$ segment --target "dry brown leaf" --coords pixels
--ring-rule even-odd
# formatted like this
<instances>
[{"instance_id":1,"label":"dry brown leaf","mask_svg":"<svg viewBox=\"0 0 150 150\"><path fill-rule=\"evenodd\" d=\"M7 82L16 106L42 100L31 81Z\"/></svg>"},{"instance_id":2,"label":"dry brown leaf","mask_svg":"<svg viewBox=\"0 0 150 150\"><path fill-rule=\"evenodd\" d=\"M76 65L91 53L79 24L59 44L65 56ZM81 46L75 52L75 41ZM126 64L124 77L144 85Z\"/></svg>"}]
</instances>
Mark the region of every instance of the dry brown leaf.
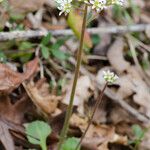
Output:
<instances>
[{"instance_id":1,"label":"dry brown leaf","mask_svg":"<svg viewBox=\"0 0 150 150\"><path fill-rule=\"evenodd\" d=\"M41 83L43 84L38 85L38 81L37 83L31 82L27 83L29 84L24 84L24 86L29 96L33 102L42 113L51 114L56 110L58 104L58 100L62 99L61 98L60 96L52 95L49 90L49 84L45 82Z\"/></svg>"},{"instance_id":2,"label":"dry brown leaf","mask_svg":"<svg viewBox=\"0 0 150 150\"><path fill-rule=\"evenodd\" d=\"M35 59L26 64L25 68L26 68L25 72L23 73L19 73L13 70L8 66L5 64L1 64L0 62L0 93L9 93L20 85L23 81L28 79L37 71L38 67L38 60L36 57Z\"/></svg>"},{"instance_id":3,"label":"dry brown leaf","mask_svg":"<svg viewBox=\"0 0 150 150\"><path fill-rule=\"evenodd\" d=\"M99 55L102 56L100 55L106 56L108 48L108 46L109 46L111 42L111 38L113 38L108 34L104 34L102 35L101 36L101 42L97 45L96 46L93 51L93 52L95 55ZM106 24L105 24L102 26L106 26Z\"/></svg>"},{"instance_id":4,"label":"dry brown leaf","mask_svg":"<svg viewBox=\"0 0 150 150\"><path fill-rule=\"evenodd\" d=\"M84 106L83 106L85 101L87 101L91 95L91 91L93 90L93 86L91 81L89 77L87 76L81 76L78 80L77 84L76 91L74 99L74 104L72 105L77 106L78 106L78 112L82 114L84 114ZM66 90L66 94L62 101L63 103L68 105L69 104L71 91L72 85L72 80L71 82L68 86L67 84Z\"/></svg>"},{"instance_id":5,"label":"dry brown leaf","mask_svg":"<svg viewBox=\"0 0 150 150\"><path fill-rule=\"evenodd\" d=\"M126 75L120 76L117 82L120 87L119 88L117 92L117 97L123 98L123 99L128 97L132 95L134 92L133 88L134 89L133 81L132 83L132 78L130 74L128 74Z\"/></svg>"},{"instance_id":6,"label":"dry brown leaf","mask_svg":"<svg viewBox=\"0 0 150 150\"><path fill-rule=\"evenodd\" d=\"M121 73L122 72L126 70L127 70L130 65L130 63L125 60L123 55L124 43L123 38L120 37L116 39L116 40L109 49L107 55L109 61L113 68L117 71Z\"/></svg>"},{"instance_id":7,"label":"dry brown leaf","mask_svg":"<svg viewBox=\"0 0 150 150\"><path fill-rule=\"evenodd\" d=\"M24 13L33 12L41 8L46 1L47 0L38 0L40 1L36 0L24 0L26 1L22 0L9 0L9 3L11 7L12 12L16 13L14 14L19 13Z\"/></svg>"},{"instance_id":8,"label":"dry brown leaf","mask_svg":"<svg viewBox=\"0 0 150 150\"><path fill-rule=\"evenodd\" d=\"M110 142L114 143L127 144L127 137L123 136L121 136L115 133L115 128L113 127L108 126L104 125L96 125L92 124L87 132L87 133L83 141L84 145L86 143L90 143L98 146L99 145L103 143L107 143L108 144ZM72 126L79 127L82 132L84 132L87 126L88 122L87 120L78 116L74 114L73 114L71 118L70 123Z\"/></svg>"},{"instance_id":9,"label":"dry brown leaf","mask_svg":"<svg viewBox=\"0 0 150 150\"><path fill-rule=\"evenodd\" d=\"M121 122L132 122L132 119L134 121L132 116L126 111L119 106L118 105L114 105L112 108L112 110L110 110L108 118L110 122L114 123L112 124L117 124Z\"/></svg>"},{"instance_id":10,"label":"dry brown leaf","mask_svg":"<svg viewBox=\"0 0 150 150\"><path fill-rule=\"evenodd\" d=\"M23 95L23 97L14 104L12 104L10 98L7 96L1 96L0 99L1 99L0 102L0 115L4 117L6 119L12 122L17 124L21 124L23 121L25 112L27 112L30 105L31 105L29 99L28 101L27 96Z\"/></svg>"},{"instance_id":11,"label":"dry brown leaf","mask_svg":"<svg viewBox=\"0 0 150 150\"><path fill-rule=\"evenodd\" d=\"M1 119L0 121L0 140L5 148L7 150L15 150L15 148L13 140L9 132L9 128Z\"/></svg>"},{"instance_id":12,"label":"dry brown leaf","mask_svg":"<svg viewBox=\"0 0 150 150\"><path fill-rule=\"evenodd\" d=\"M147 89L149 89L147 85L139 74L136 68L137 67L131 67L127 70L129 71L127 72L130 76L132 80L131 82L132 84L134 93L135 93L133 97L134 102L141 106L141 112L142 112L149 117L150 117L150 98L149 100L150 95L150 91Z\"/></svg>"}]
</instances>

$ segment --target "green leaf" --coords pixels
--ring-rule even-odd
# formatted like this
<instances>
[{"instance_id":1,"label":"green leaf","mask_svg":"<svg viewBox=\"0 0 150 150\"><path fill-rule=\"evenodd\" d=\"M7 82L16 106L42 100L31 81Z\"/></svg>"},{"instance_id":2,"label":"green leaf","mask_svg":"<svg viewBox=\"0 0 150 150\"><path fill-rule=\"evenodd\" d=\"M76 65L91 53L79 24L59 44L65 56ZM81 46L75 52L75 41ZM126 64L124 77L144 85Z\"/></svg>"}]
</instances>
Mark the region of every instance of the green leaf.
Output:
<instances>
[{"instance_id":1,"label":"green leaf","mask_svg":"<svg viewBox=\"0 0 150 150\"><path fill-rule=\"evenodd\" d=\"M137 139L139 139L143 138L143 137L145 133L143 129L142 131L142 128L138 125L133 125L132 128L133 132L135 135Z\"/></svg>"},{"instance_id":2,"label":"green leaf","mask_svg":"<svg viewBox=\"0 0 150 150\"><path fill-rule=\"evenodd\" d=\"M127 10L124 10L124 15L125 19L128 23L128 25L129 25L133 24L133 20L131 16L130 15Z\"/></svg>"},{"instance_id":3,"label":"green leaf","mask_svg":"<svg viewBox=\"0 0 150 150\"><path fill-rule=\"evenodd\" d=\"M62 94L62 88L65 86L66 82L66 78L61 78L58 80L57 87L57 94L60 95Z\"/></svg>"},{"instance_id":4,"label":"green leaf","mask_svg":"<svg viewBox=\"0 0 150 150\"><path fill-rule=\"evenodd\" d=\"M49 48L43 45L41 45L41 48L42 56L46 59L50 58L49 57Z\"/></svg>"},{"instance_id":5,"label":"green leaf","mask_svg":"<svg viewBox=\"0 0 150 150\"><path fill-rule=\"evenodd\" d=\"M73 138L68 138L64 143L62 146L62 150L75 150L75 149L79 142L79 139L72 137ZM80 146L79 149L77 150L80 150Z\"/></svg>"},{"instance_id":6,"label":"green leaf","mask_svg":"<svg viewBox=\"0 0 150 150\"><path fill-rule=\"evenodd\" d=\"M43 37L41 44L46 46L49 42L52 36L49 32L45 37Z\"/></svg>"},{"instance_id":7,"label":"green leaf","mask_svg":"<svg viewBox=\"0 0 150 150\"><path fill-rule=\"evenodd\" d=\"M69 54L67 53L65 53L62 51L54 49L51 50L53 56L60 60L67 60L69 58Z\"/></svg>"},{"instance_id":8,"label":"green leaf","mask_svg":"<svg viewBox=\"0 0 150 150\"><path fill-rule=\"evenodd\" d=\"M63 44L64 46L64 44L66 41L66 39L67 41L69 37L63 37L65 38L61 38L56 41L56 43L51 46L51 49L55 49L55 50L59 49Z\"/></svg>"},{"instance_id":9,"label":"green leaf","mask_svg":"<svg viewBox=\"0 0 150 150\"><path fill-rule=\"evenodd\" d=\"M23 63L27 63L30 59L31 61L32 55L33 57L32 53L25 53L23 55L23 52L21 56L20 54L20 58L18 53L18 57L19 57L21 62Z\"/></svg>"},{"instance_id":10,"label":"green leaf","mask_svg":"<svg viewBox=\"0 0 150 150\"><path fill-rule=\"evenodd\" d=\"M13 21L19 21L24 19L25 15L17 13L12 12L8 15L10 15L10 20Z\"/></svg>"},{"instance_id":11,"label":"green leaf","mask_svg":"<svg viewBox=\"0 0 150 150\"><path fill-rule=\"evenodd\" d=\"M1 51L0 52L0 62L1 62L5 63L7 59L6 55Z\"/></svg>"},{"instance_id":12,"label":"green leaf","mask_svg":"<svg viewBox=\"0 0 150 150\"><path fill-rule=\"evenodd\" d=\"M124 18L123 17L123 12L122 8L118 5L113 5L113 9L112 12L114 17L115 15L115 18L120 19Z\"/></svg>"},{"instance_id":13,"label":"green leaf","mask_svg":"<svg viewBox=\"0 0 150 150\"><path fill-rule=\"evenodd\" d=\"M33 48L33 44L27 41L22 42L19 46L19 50L23 50L32 49Z\"/></svg>"},{"instance_id":14,"label":"green leaf","mask_svg":"<svg viewBox=\"0 0 150 150\"><path fill-rule=\"evenodd\" d=\"M34 121L34 122L27 124L26 128L26 132L27 136L29 142L33 144L37 144L41 146L42 150L47 150L46 145L46 139L51 132L51 130L50 126L46 123L42 121Z\"/></svg>"},{"instance_id":15,"label":"green leaf","mask_svg":"<svg viewBox=\"0 0 150 150\"><path fill-rule=\"evenodd\" d=\"M63 38L57 40L57 42L50 47L52 55L58 59L63 60L67 60L69 57L70 56L69 53L66 53L58 49L65 43L65 41L70 37L64 37L66 38L61 39Z\"/></svg>"},{"instance_id":16,"label":"green leaf","mask_svg":"<svg viewBox=\"0 0 150 150\"><path fill-rule=\"evenodd\" d=\"M95 34L93 36L92 34L92 39L93 45L96 45L100 43L100 39L101 40L99 35Z\"/></svg>"}]
</instances>

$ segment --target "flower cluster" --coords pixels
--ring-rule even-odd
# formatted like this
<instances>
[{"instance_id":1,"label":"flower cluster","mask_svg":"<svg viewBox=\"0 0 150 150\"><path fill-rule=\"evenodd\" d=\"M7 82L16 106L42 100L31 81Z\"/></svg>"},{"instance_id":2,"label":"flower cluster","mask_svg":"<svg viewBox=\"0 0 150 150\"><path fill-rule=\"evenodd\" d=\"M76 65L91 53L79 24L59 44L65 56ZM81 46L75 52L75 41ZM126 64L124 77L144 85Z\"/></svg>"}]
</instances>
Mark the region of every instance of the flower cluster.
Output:
<instances>
[{"instance_id":1,"label":"flower cluster","mask_svg":"<svg viewBox=\"0 0 150 150\"><path fill-rule=\"evenodd\" d=\"M119 77L115 74L113 73L115 72L110 72L109 70L107 71L103 71L103 77L107 83L108 82L110 84L114 83L118 78Z\"/></svg>"},{"instance_id":2,"label":"flower cluster","mask_svg":"<svg viewBox=\"0 0 150 150\"><path fill-rule=\"evenodd\" d=\"M56 4L57 2L57 7L60 11L59 15L62 15L60 14L65 13L66 16L71 10L72 6L71 2L72 4L72 0L55 0Z\"/></svg>"},{"instance_id":3,"label":"flower cluster","mask_svg":"<svg viewBox=\"0 0 150 150\"><path fill-rule=\"evenodd\" d=\"M123 5L123 4L125 0L78 0L79 2L83 2L87 4L91 5L92 9L94 9L98 12L99 12L104 9L110 6L115 4L119 5ZM72 0L55 0L58 5L58 9L60 10L59 16L60 15L63 13L65 13L65 15L69 13L71 11L72 5Z\"/></svg>"},{"instance_id":4,"label":"flower cluster","mask_svg":"<svg viewBox=\"0 0 150 150\"><path fill-rule=\"evenodd\" d=\"M90 0L90 4L92 5L92 9L96 9L97 12L99 12L103 9L106 8L107 1L105 0Z\"/></svg>"}]
</instances>

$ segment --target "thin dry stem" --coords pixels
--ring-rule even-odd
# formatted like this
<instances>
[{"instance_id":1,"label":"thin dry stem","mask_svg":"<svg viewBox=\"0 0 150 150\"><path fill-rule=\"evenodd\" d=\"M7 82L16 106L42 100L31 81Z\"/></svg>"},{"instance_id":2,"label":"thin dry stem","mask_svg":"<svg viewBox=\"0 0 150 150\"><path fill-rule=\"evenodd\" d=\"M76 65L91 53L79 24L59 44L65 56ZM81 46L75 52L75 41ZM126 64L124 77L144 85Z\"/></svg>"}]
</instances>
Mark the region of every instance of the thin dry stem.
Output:
<instances>
[{"instance_id":1,"label":"thin dry stem","mask_svg":"<svg viewBox=\"0 0 150 150\"><path fill-rule=\"evenodd\" d=\"M77 82L80 70L81 62L82 58L82 54L84 39L85 30L86 26L87 10L88 6L86 5L85 4L84 12L84 16L82 26L81 36L80 40L80 44L77 57L77 62L76 66L74 79L72 89L71 91L70 102L67 109L65 120L63 128L61 132L60 139L58 146L58 150L61 150L62 145L66 137L69 125L69 120L72 114L73 105L74 97L76 89Z\"/></svg>"},{"instance_id":2,"label":"thin dry stem","mask_svg":"<svg viewBox=\"0 0 150 150\"><path fill-rule=\"evenodd\" d=\"M95 113L99 105L101 104L104 93L105 90L108 84L107 81L102 91L101 92L101 93L97 100L95 104L94 109L91 116L89 120L88 126L86 127L85 131L80 140L80 141L75 150L79 150L78 149L82 142L91 124L92 124Z\"/></svg>"}]
</instances>

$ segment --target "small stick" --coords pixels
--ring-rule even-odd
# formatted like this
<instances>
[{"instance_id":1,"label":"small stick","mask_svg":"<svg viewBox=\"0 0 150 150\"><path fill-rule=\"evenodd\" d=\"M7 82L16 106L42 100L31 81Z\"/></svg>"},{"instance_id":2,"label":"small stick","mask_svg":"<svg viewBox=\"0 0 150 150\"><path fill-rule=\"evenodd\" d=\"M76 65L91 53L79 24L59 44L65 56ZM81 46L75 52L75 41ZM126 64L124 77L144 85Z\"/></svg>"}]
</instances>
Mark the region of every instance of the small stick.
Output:
<instances>
[{"instance_id":1,"label":"small stick","mask_svg":"<svg viewBox=\"0 0 150 150\"><path fill-rule=\"evenodd\" d=\"M70 35L74 35L73 34L72 30L68 29L65 29L61 30L48 30L50 31L42 30L36 30L18 31L4 32L0 32L0 41L4 41L16 39L21 40L26 40L32 38L40 38L50 33L54 36ZM150 28L150 24L137 24L133 25L129 25L111 26L104 27L92 28L88 28L87 31L88 32L91 34L97 34L108 33L112 33L116 34L118 33L135 32L142 32L146 30L148 28Z\"/></svg>"}]
</instances>

